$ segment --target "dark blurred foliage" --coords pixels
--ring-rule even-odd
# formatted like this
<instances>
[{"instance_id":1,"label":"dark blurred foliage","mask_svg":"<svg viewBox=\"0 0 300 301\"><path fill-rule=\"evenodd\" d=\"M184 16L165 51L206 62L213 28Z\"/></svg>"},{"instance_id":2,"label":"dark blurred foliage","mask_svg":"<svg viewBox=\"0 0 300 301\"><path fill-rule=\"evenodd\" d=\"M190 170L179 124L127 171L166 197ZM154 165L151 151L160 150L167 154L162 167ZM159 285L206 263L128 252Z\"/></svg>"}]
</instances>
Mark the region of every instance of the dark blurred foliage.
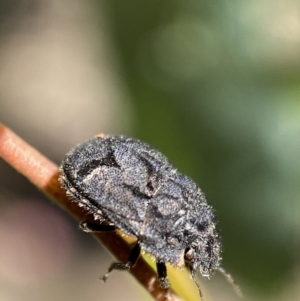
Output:
<instances>
[{"instance_id":1,"label":"dark blurred foliage","mask_svg":"<svg viewBox=\"0 0 300 301\"><path fill-rule=\"evenodd\" d=\"M4 36L14 31L17 27L21 25L24 17L28 17L34 15L37 10L40 8L39 1L31 0L22 0L24 1L16 0L0 0L0 35Z\"/></svg>"}]
</instances>

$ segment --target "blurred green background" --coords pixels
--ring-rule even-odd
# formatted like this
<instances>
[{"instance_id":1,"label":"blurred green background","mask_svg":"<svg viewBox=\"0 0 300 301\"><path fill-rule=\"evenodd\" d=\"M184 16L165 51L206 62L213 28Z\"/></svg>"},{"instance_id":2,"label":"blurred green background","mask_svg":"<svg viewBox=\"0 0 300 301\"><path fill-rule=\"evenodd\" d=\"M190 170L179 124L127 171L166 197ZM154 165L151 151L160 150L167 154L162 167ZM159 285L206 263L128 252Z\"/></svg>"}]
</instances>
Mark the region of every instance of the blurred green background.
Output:
<instances>
[{"instance_id":1,"label":"blurred green background","mask_svg":"<svg viewBox=\"0 0 300 301\"><path fill-rule=\"evenodd\" d=\"M223 266L232 273L245 292L246 300L300 300L299 230L300 106L300 2L295 0L238 1L170 0L130 0L82 1L2 0L0 6L0 121L6 124L58 164L69 149L78 143L100 132L129 135L147 142L163 152L180 171L190 176L198 183L217 212L224 247ZM149 298L128 275L115 273L105 286L96 279L105 271L111 259L92 238L79 232L75 223L53 206L25 180L0 160L0 300L84 300L140 300ZM237 300L235 294L223 278L217 276L204 283L212 300Z\"/></svg>"}]
</instances>

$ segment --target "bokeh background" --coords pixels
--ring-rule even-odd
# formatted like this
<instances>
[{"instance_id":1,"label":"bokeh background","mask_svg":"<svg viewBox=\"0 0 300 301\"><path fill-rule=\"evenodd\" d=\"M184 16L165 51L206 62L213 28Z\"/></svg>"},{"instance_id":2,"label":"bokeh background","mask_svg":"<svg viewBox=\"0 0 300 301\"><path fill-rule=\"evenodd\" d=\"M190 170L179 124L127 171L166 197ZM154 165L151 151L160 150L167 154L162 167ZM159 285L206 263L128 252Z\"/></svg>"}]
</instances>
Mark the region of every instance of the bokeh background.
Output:
<instances>
[{"instance_id":1,"label":"bokeh background","mask_svg":"<svg viewBox=\"0 0 300 301\"><path fill-rule=\"evenodd\" d=\"M98 133L126 134L146 141L164 153L180 171L189 175L199 184L216 210L224 246L223 266L232 273L243 289L247 300L300 300L299 222L300 162L300 2L296 0L255 0L249 1L221 0L98 0L83 1L77 0L0 0L0 120L58 164L70 148ZM76 223L52 204L25 179L0 159L0 299L8 301L67 300L152 300L128 274L114 273L105 285L98 280L113 259L92 237L79 231ZM230 285L217 274L211 281L202 282L208 300L238 300Z\"/></svg>"}]
</instances>

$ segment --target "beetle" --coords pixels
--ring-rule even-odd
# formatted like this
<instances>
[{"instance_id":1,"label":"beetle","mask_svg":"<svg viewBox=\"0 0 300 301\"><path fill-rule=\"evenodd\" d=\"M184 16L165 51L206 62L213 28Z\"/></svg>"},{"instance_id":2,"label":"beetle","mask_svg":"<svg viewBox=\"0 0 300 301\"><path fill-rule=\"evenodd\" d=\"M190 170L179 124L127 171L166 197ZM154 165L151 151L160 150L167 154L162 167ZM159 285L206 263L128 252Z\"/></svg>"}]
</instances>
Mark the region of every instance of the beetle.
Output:
<instances>
[{"instance_id":1,"label":"beetle","mask_svg":"<svg viewBox=\"0 0 300 301\"><path fill-rule=\"evenodd\" d=\"M69 197L92 214L95 220L100 222L81 221L80 226L84 232L109 231L119 229L128 235L137 239L126 263L113 262L103 278L104 282L112 270L129 270L136 262L142 250L155 257L160 286L166 290L170 287L166 267L167 262L176 267L187 266L202 297L201 289L195 275L198 270L204 278L210 278L216 270L222 273L238 292L241 292L232 277L221 266L221 240L216 228L216 220L213 208L208 203L204 194L197 184L187 176L177 171L164 155L147 144L135 139L124 136L110 136L100 135L78 145L68 153L61 164L59 181Z\"/></svg>"}]
</instances>

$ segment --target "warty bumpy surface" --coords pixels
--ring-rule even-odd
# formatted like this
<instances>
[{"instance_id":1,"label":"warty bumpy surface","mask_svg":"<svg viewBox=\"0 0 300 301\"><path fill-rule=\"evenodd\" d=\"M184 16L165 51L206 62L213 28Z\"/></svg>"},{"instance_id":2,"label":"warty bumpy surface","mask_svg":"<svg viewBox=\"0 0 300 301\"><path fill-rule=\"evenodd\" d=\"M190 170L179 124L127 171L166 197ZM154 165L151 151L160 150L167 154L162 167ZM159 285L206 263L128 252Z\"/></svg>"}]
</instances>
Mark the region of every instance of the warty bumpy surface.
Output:
<instances>
[{"instance_id":1,"label":"warty bumpy surface","mask_svg":"<svg viewBox=\"0 0 300 301\"><path fill-rule=\"evenodd\" d=\"M189 177L178 172L161 153L141 141L123 136L105 136L92 139L77 146L67 154L60 168L61 172L60 181L70 197L80 205L93 214L95 219L111 222L119 229L128 235L136 237L142 249L154 257L159 262L168 262L175 266L180 267L185 264L184 256L187 249L193 248L194 258L189 264L191 269L200 271L203 277L210 277L220 265L221 244L219 235L215 228L216 223L213 209L207 202L205 196L199 187Z\"/></svg>"}]
</instances>

